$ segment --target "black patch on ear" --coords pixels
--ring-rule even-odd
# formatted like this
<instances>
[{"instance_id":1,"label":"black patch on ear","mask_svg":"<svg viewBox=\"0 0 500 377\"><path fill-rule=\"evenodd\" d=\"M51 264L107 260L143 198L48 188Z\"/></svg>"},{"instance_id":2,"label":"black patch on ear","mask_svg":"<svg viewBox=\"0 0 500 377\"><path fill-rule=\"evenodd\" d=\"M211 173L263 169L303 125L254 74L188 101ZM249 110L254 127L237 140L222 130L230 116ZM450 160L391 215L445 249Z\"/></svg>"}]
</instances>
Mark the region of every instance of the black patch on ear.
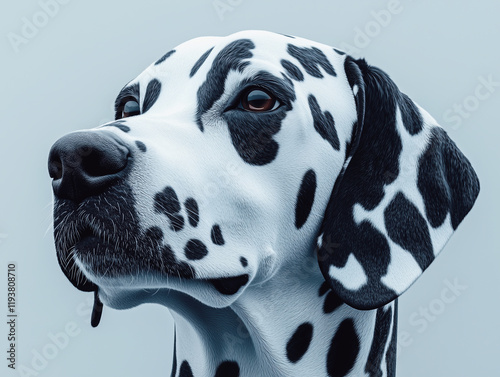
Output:
<instances>
[{"instance_id":1,"label":"black patch on ear","mask_svg":"<svg viewBox=\"0 0 500 377\"><path fill-rule=\"evenodd\" d=\"M161 91L161 83L160 81L156 79L152 79L148 84L143 104L142 114L146 113L154 104L158 98Z\"/></svg>"},{"instance_id":2,"label":"black patch on ear","mask_svg":"<svg viewBox=\"0 0 500 377\"><path fill-rule=\"evenodd\" d=\"M344 377L350 372L354 365L360 350L360 344L358 335L355 329L353 319L345 319L339 326L336 333L333 338L327 355L327 371L330 377Z\"/></svg>"},{"instance_id":3,"label":"black patch on ear","mask_svg":"<svg viewBox=\"0 0 500 377\"><path fill-rule=\"evenodd\" d=\"M130 132L130 127L124 124L118 120L112 123L106 125L106 127L115 127L126 133Z\"/></svg>"},{"instance_id":4,"label":"black patch on ear","mask_svg":"<svg viewBox=\"0 0 500 377\"><path fill-rule=\"evenodd\" d=\"M179 372L179 377L194 377L190 366L188 362L185 360L184 360L181 365Z\"/></svg>"},{"instance_id":5,"label":"black patch on ear","mask_svg":"<svg viewBox=\"0 0 500 377\"><path fill-rule=\"evenodd\" d=\"M340 298L336 293L331 290L330 290L327 295L324 302L323 308L323 312L326 314L330 314L343 304L342 300Z\"/></svg>"},{"instance_id":6,"label":"black patch on ear","mask_svg":"<svg viewBox=\"0 0 500 377\"><path fill-rule=\"evenodd\" d=\"M332 146L335 150L340 151L340 144L336 129L335 124L333 117L329 111L322 112L320 107L315 96L311 94L308 98L310 109L313 117L315 130L321 135L323 139L327 140Z\"/></svg>"},{"instance_id":7,"label":"black patch on ear","mask_svg":"<svg viewBox=\"0 0 500 377\"><path fill-rule=\"evenodd\" d=\"M190 260L199 260L203 258L208 254L208 250L203 242L199 240L195 239L190 239L185 246L184 250L186 257Z\"/></svg>"},{"instance_id":8,"label":"black patch on ear","mask_svg":"<svg viewBox=\"0 0 500 377\"><path fill-rule=\"evenodd\" d=\"M217 291L224 295L232 295L238 292L240 288L248 283L249 278L250 277L246 274L234 277L211 279L208 280L214 287Z\"/></svg>"},{"instance_id":9,"label":"black patch on ear","mask_svg":"<svg viewBox=\"0 0 500 377\"><path fill-rule=\"evenodd\" d=\"M252 165L262 166L273 161L278 153L279 145L272 137L281 129L281 122L286 116L287 112L292 109L292 103L295 99L293 84L288 78L280 78L261 70L250 79L245 80L240 84L242 89L249 86L261 86L265 87L279 98L281 102L281 106L275 110L266 112L258 113L243 110L235 106L229 108L222 114L228 125L233 145L240 156L244 161Z\"/></svg>"},{"instance_id":10,"label":"black patch on ear","mask_svg":"<svg viewBox=\"0 0 500 377\"><path fill-rule=\"evenodd\" d=\"M142 142L138 140L136 140L135 143L138 148L143 152L146 152L147 150L147 149L146 145Z\"/></svg>"},{"instance_id":11,"label":"black patch on ear","mask_svg":"<svg viewBox=\"0 0 500 377\"><path fill-rule=\"evenodd\" d=\"M310 169L304 174L301 185L298 192L296 204L295 209L295 225L298 230L304 225L308 218L312 208L314 202L316 187L317 187L316 176L314 170Z\"/></svg>"},{"instance_id":12,"label":"black patch on ear","mask_svg":"<svg viewBox=\"0 0 500 377\"><path fill-rule=\"evenodd\" d=\"M156 194L154 200L154 208L157 213L162 213L168 217L170 221L171 225L171 229L177 232L183 229L184 225L184 220L183 216L179 213L181 209L179 201L174 189L168 185L162 192Z\"/></svg>"},{"instance_id":13,"label":"black patch on ear","mask_svg":"<svg viewBox=\"0 0 500 377\"><path fill-rule=\"evenodd\" d=\"M299 68L294 64L288 60L282 59L281 64L286 71L288 75L291 78L297 81L302 81L304 80L304 76Z\"/></svg>"},{"instance_id":14,"label":"black patch on ear","mask_svg":"<svg viewBox=\"0 0 500 377\"><path fill-rule=\"evenodd\" d=\"M342 300L357 309L372 309L383 305L395 298L396 293L381 283L380 278L385 275L391 258L389 245L385 237L366 220L358 224L354 221L353 208L355 204L360 204L367 211L373 210L384 197L384 186L392 183L399 174L399 158L402 148L402 143L396 128L395 109L399 91L387 74L375 67L370 67L361 59L356 64L360 67L349 66L351 85L358 85L359 89L366 92L366 96L360 96L358 107L358 117L364 114L364 122L358 121L356 133L351 143L352 158L343 176L338 177L335 183L323 223L324 239L339 245L333 250L327 246L322 246L319 251L320 267L326 279L330 280L329 273L329 266L344 267L350 254L354 254L368 277L368 283L356 292L345 289L342 284L335 280L331 280L332 287ZM366 99L365 109L359 107L363 105L363 97ZM362 78L360 71L363 71L363 81L355 81Z\"/></svg>"},{"instance_id":15,"label":"black patch on ear","mask_svg":"<svg viewBox=\"0 0 500 377\"><path fill-rule=\"evenodd\" d=\"M219 246L224 245L225 242L219 225L217 224L216 224L212 227L211 232L211 239L214 244Z\"/></svg>"},{"instance_id":16,"label":"black patch on ear","mask_svg":"<svg viewBox=\"0 0 500 377\"><path fill-rule=\"evenodd\" d=\"M336 73L333 67L324 54L321 50L315 47L307 48L298 47L288 43L288 48L287 50L290 55L298 60L308 74L314 77L319 78L324 77L319 68L320 66L328 75L336 76Z\"/></svg>"},{"instance_id":17,"label":"black patch on ear","mask_svg":"<svg viewBox=\"0 0 500 377\"><path fill-rule=\"evenodd\" d=\"M417 186L424 200L426 215L432 227L436 228L442 225L448 213L450 213L452 226L455 230L472 207L479 192L479 181L469 161L461 152L453 141L449 138L444 130L436 127L432 131L429 145L419 162L418 179Z\"/></svg>"},{"instance_id":18,"label":"black patch on ear","mask_svg":"<svg viewBox=\"0 0 500 377\"><path fill-rule=\"evenodd\" d=\"M403 193L399 192L387 207L384 212L384 219L387 232L390 238L404 249L412 254L422 270L426 269L434 259L433 248L426 220L423 217L413 203L406 198Z\"/></svg>"},{"instance_id":19,"label":"black patch on ear","mask_svg":"<svg viewBox=\"0 0 500 377\"><path fill-rule=\"evenodd\" d=\"M224 361L219 365L217 369L214 377L239 377L240 373L240 369L238 363L234 361Z\"/></svg>"},{"instance_id":20,"label":"black patch on ear","mask_svg":"<svg viewBox=\"0 0 500 377\"><path fill-rule=\"evenodd\" d=\"M176 52L176 50L172 50L168 52L155 62L155 65L158 65L165 61L168 58L174 53Z\"/></svg>"},{"instance_id":21,"label":"black patch on ear","mask_svg":"<svg viewBox=\"0 0 500 377\"><path fill-rule=\"evenodd\" d=\"M192 77L193 77L205 61L208 57L213 49L213 47L212 47L203 54L198 60L192 68L192 69L189 76Z\"/></svg>"},{"instance_id":22,"label":"black patch on ear","mask_svg":"<svg viewBox=\"0 0 500 377\"><path fill-rule=\"evenodd\" d=\"M224 86L227 76L231 70L237 70L241 71L248 63L242 61L252 57L251 49L255 48L254 43L248 39L240 39L230 43L217 54L207 75L206 81L201 85L197 93L198 103L198 107L196 117L198 126L202 132L204 128L201 119L202 115L211 108L214 104L222 95L224 91Z\"/></svg>"},{"instance_id":23,"label":"black patch on ear","mask_svg":"<svg viewBox=\"0 0 500 377\"><path fill-rule=\"evenodd\" d=\"M338 54L341 55L345 55L345 52L337 49L335 48L332 49Z\"/></svg>"},{"instance_id":24,"label":"black patch on ear","mask_svg":"<svg viewBox=\"0 0 500 377\"><path fill-rule=\"evenodd\" d=\"M401 113L403 123L406 129L411 135L415 135L419 133L423 128L423 121L422 116L420 112L414 102L404 93L399 93L401 94L398 99L398 103Z\"/></svg>"},{"instance_id":25,"label":"black patch on ear","mask_svg":"<svg viewBox=\"0 0 500 377\"><path fill-rule=\"evenodd\" d=\"M188 215L188 220L191 226L193 227L197 227L199 220L199 210L198 205L195 199L191 198L187 198L184 204Z\"/></svg>"},{"instance_id":26,"label":"black patch on ear","mask_svg":"<svg viewBox=\"0 0 500 377\"><path fill-rule=\"evenodd\" d=\"M385 347L391 328L392 312L392 308L385 310L382 307L377 310L374 334L369 354L365 368L365 372L369 374L370 377L378 377L383 375L381 365Z\"/></svg>"},{"instance_id":27,"label":"black patch on ear","mask_svg":"<svg viewBox=\"0 0 500 377\"><path fill-rule=\"evenodd\" d=\"M287 343L286 348L286 352L288 360L293 363L297 362L304 356L308 349L313 336L313 327L311 323L305 322L298 327Z\"/></svg>"}]
</instances>

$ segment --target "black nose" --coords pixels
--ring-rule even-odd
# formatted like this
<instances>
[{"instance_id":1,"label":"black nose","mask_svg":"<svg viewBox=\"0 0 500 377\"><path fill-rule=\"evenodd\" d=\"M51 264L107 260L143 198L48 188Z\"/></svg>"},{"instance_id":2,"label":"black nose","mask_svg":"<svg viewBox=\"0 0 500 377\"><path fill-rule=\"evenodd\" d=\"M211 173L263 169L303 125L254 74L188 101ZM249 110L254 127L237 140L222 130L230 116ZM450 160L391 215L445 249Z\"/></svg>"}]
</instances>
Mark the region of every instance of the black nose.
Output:
<instances>
[{"instance_id":1,"label":"black nose","mask_svg":"<svg viewBox=\"0 0 500 377\"><path fill-rule=\"evenodd\" d=\"M52 184L54 193L57 197L79 202L88 197L101 193L123 178L130 155L129 149L117 141L113 134L105 131L83 131L71 133L59 139L52 147L49 154L48 168L50 176L53 180Z\"/></svg>"}]
</instances>

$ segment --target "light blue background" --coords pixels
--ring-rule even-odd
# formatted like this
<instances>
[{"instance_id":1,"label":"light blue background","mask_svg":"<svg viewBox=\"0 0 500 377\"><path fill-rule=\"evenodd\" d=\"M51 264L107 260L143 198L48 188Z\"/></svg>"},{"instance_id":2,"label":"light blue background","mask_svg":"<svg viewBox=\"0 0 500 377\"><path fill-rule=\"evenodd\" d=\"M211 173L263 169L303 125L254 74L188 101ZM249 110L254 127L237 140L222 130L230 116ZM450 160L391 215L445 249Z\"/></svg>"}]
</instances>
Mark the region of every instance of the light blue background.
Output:
<instances>
[{"instance_id":1,"label":"light blue background","mask_svg":"<svg viewBox=\"0 0 500 377\"><path fill-rule=\"evenodd\" d=\"M65 278L57 265L51 231L51 187L45 164L49 148L56 139L69 131L96 126L113 118L112 103L121 87L169 49L186 40L203 35L226 35L242 29L264 29L301 36L335 46L357 45L356 57L365 56L369 62L387 71L401 89L425 108L437 119L472 162L481 180L482 190L476 205L438 259L415 285L400 300L400 332L405 337L400 343L397 375L409 377L441 377L500 376L500 340L498 287L500 283L499 200L500 184L498 167L500 131L498 120L500 86L480 92L481 101L472 99L483 78L500 82L499 21L500 4L496 1L401 1L396 13L382 27L373 12L388 9L389 1L283 1L244 0L198 1L67 1L37 34L16 51L9 41L9 33L21 34L24 17L44 22L37 0L4 2L0 16L2 94L0 102L0 173L0 313L6 312L6 270L8 261L17 261L19 281L18 294L19 330L18 366L32 367L33 352L40 352L52 342L48 334L64 331L65 326L74 322L78 332L37 375L55 377L122 376L170 376L173 333L173 324L167 309L148 304L128 311L115 311L105 307L101 324L96 330L90 327L86 301L91 295L76 291ZM447 304L440 298L448 280L466 287ZM465 101L473 111L452 121L444 114ZM0 351L7 347L7 325L0 327ZM14 376L1 356L0 376ZM220 17L214 6L228 3L229 9ZM373 35L363 42L359 40L359 28ZM420 308L429 308L432 319L423 320Z\"/></svg>"}]
</instances>

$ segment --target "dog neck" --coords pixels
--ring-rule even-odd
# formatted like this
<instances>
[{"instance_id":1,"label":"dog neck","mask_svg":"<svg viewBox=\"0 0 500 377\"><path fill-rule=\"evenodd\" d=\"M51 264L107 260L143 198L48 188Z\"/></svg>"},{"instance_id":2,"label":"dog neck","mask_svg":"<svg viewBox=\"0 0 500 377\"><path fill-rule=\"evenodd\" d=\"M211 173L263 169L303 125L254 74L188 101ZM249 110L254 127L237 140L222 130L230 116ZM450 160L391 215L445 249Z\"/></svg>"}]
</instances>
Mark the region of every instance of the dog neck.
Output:
<instances>
[{"instance_id":1,"label":"dog neck","mask_svg":"<svg viewBox=\"0 0 500 377\"><path fill-rule=\"evenodd\" d=\"M154 300L170 308L175 321L176 333L172 376L237 376L241 377L260 376L270 377L317 376L364 375L395 376L396 330L396 317L397 303L393 302L378 310L360 311L341 303L336 295L323 284L324 280L318 268L301 268L299 275L296 269L287 268L264 283L247 287L238 300L229 307L218 309L209 307L184 294L170 291L158 292Z\"/></svg>"}]
</instances>

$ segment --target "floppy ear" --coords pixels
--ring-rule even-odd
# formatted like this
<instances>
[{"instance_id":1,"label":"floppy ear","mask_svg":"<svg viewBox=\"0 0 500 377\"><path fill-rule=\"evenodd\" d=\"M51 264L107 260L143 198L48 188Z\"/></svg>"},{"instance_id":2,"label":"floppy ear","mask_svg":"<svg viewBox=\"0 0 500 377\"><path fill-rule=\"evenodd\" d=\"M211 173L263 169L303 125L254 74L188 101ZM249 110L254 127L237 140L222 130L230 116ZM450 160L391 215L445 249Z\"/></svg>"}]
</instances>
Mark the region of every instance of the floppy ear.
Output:
<instances>
[{"instance_id":1,"label":"floppy ear","mask_svg":"<svg viewBox=\"0 0 500 377\"><path fill-rule=\"evenodd\" d=\"M347 151L344 167L336 182L326 211L318 244L318 260L325 279L344 302L357 309L373 309L384 305L398 297L420 276L441 250L453 232L472 207L479 191L478 179L468 160L431 116L400 91L388 75L379 69L368 65L364 60L355 60L347 56L345 62L345 70L356 101L358 116Z\"/></svg>"}]
</instances>

